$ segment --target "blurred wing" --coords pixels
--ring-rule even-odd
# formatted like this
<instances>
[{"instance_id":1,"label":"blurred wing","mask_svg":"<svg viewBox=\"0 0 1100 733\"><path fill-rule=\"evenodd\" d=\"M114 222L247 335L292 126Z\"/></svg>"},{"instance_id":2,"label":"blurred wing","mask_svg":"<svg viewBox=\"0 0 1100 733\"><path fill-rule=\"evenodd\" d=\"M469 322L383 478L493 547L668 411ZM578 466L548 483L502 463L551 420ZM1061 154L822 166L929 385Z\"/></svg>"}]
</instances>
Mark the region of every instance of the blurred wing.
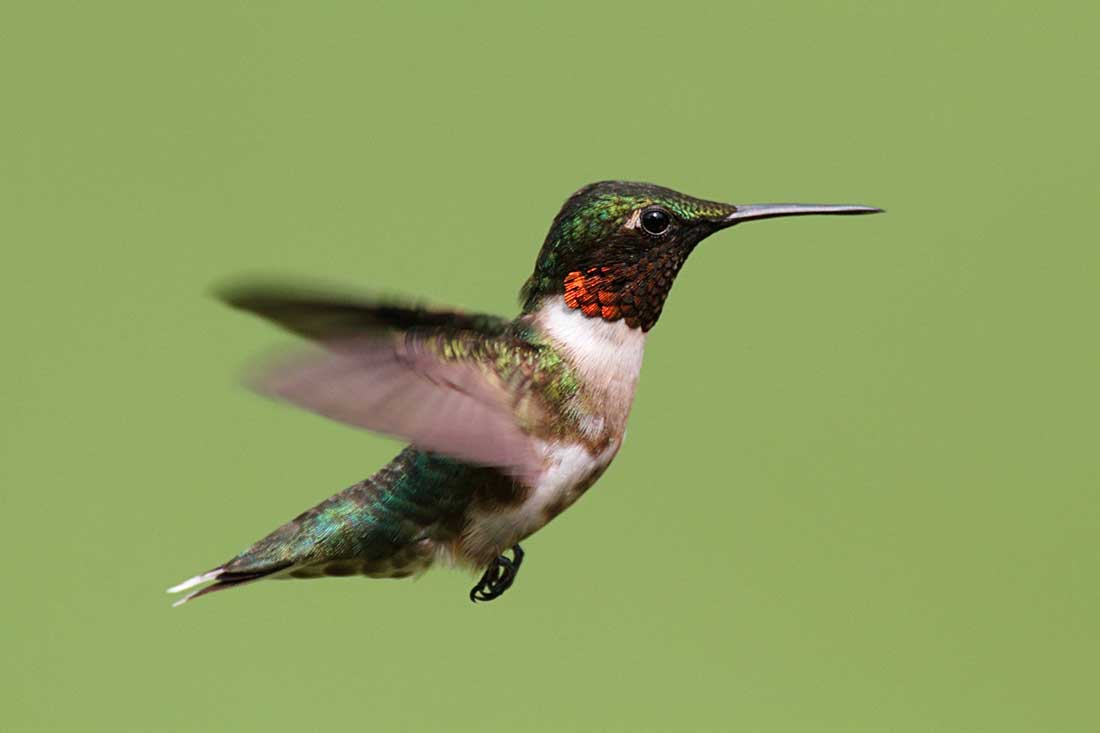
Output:
<instances>
[{"instance_id":1,"label":"blurred wing","mask_svg":"<svg viewBox=\"0 0 1100 733\"><path fill-rule=\"evenodd\" d=\"M495 369L493 355L509 352L522 358L527 345L508 342L505 332L508 322L499 318L286 294L252 289L247 296L239 291L226 297L230 303L275 321L291 330L316 340L326 351L298 355L270 365L255 381L257 390L344 423L409 440L418 447L477 464L498 467L525 483L533 483L543 464L534 440L523 428L520 409L528 409L526 371L517 368L503 375Z\"/></svg>"},{"instance_id":2,"label":"blurred wing","mask_svg":"<svg viewBox=\"0 0 1100 733\"><path fill-rule=\"evenodd\" d=\"M296 334L321 343L336 341L350 337L358 337L403 331L418 333L476 334L486 337L500 337L507 331L510 321L496 316L427 309L402 303L363 299L287 285L271 284L243 284L222 289L217 295L229 305L265 318Z\"/></svg>"}]
</instances>

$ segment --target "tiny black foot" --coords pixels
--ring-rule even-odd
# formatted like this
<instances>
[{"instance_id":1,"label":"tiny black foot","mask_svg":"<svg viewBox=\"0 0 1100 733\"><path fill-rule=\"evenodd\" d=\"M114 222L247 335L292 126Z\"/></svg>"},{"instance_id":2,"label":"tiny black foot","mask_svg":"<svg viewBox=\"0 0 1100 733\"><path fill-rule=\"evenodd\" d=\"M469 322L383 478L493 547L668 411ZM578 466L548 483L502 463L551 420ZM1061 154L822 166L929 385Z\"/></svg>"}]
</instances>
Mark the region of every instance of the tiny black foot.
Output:
<instances>
[{"instance_id":1,"label":"tiny black foot","mask_svg":"<svg viewBox=\"0 0 1100 733\"><path fill-rule=\"evenodd\" d=\"M478 582L471 590L469 596L471 601L489 601L497 598L505 592L513 583L524 558L524 552L518 544L511 548L513 555L511 559L503 555L497 557L485 572Z\"/></svg>"}]
</instances>

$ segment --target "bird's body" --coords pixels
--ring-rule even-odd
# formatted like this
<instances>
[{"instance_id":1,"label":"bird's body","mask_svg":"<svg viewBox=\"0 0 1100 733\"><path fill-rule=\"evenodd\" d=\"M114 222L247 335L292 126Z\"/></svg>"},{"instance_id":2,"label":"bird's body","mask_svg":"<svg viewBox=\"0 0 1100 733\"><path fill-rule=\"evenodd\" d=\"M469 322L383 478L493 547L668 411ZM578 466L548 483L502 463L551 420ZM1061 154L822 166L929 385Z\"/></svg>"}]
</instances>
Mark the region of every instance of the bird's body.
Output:
<instances>
[{"instance_id":1,"label":"bird's body","mask_svg":"<svg viewBox=\"0 0 1100 733\"><path fill-rule=\"evenodd\" d=\"M398 578L418 574L439 561L486 572L470 597L489 600L510 587L523 555L518 544L578 500L603 473L621 448L641 366L647 332L657 320L670 286L685 258L703 236L742 219L780 215L775 207L738 207L699 200L646 184L604 182L578 191L559 212L524 292L524 311L513 320L415 308L267 287L234 288L225 296L231 305L260 314L321 345L322 351L289 359L269 369L259 384L261 390L340 421L409 439L413 443L376 474L340 492L266 536L228 562L169 589L182 592L211 581L179 601L264 578L302 578L356 575ZM867 207L817 208L794 213L867 213Z\"/></svg>"}]
</instances>

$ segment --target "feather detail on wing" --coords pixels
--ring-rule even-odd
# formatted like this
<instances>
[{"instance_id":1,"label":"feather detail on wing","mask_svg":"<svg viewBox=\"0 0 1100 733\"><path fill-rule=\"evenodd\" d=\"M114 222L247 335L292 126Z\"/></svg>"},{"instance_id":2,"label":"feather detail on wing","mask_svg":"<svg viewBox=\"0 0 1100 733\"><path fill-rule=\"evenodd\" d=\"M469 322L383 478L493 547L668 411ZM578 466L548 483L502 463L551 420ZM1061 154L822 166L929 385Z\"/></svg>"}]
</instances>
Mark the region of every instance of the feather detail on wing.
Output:
<instances>
[{"instance_id":1,"label":"feather detail on wing","mask_svg":"<svg viewBox=\"0 0 1100 733\"><path fill-rule=\"evenodd\" d=\"M498 467L523 482L532 485L543 468L541 451L527 429L540 417L528 393L537 348L512 336L505 319L302 294L266 288L231 291L224 296L230 304L265 317L315 341L324 349L297 354L269 364L253 382L259 391L344 423L409 440L416 446L476 464Z\"/></svg>"}]
</instances>

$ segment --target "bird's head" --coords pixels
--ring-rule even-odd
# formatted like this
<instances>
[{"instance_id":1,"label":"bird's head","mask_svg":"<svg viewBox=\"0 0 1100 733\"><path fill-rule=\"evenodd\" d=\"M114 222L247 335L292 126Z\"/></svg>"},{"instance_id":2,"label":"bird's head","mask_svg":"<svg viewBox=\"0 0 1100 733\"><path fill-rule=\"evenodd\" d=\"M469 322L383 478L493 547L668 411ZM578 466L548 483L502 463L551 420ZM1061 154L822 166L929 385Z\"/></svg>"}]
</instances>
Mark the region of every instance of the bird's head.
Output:
<instances>
[{"instance_id":1,"label":"bird's head","mask_svg":"<svg viewBox=\"0 0 1100 733\"><path fill-rule=\"evenodd\" d=\"M546 297L562 296L566 304L587 316L611 321L623 319L629 327L647 331L656 323L672 283L685 260L698 243L715 232L744 221L795 215L876 213L882 210L866 206L787 204L734 205L698 199L653 184L619 181L605 181L587 185L569 197L555 219L539 253L534 272L521 291L525 312L533 312Z\"/></svg>"}]
</instances>

